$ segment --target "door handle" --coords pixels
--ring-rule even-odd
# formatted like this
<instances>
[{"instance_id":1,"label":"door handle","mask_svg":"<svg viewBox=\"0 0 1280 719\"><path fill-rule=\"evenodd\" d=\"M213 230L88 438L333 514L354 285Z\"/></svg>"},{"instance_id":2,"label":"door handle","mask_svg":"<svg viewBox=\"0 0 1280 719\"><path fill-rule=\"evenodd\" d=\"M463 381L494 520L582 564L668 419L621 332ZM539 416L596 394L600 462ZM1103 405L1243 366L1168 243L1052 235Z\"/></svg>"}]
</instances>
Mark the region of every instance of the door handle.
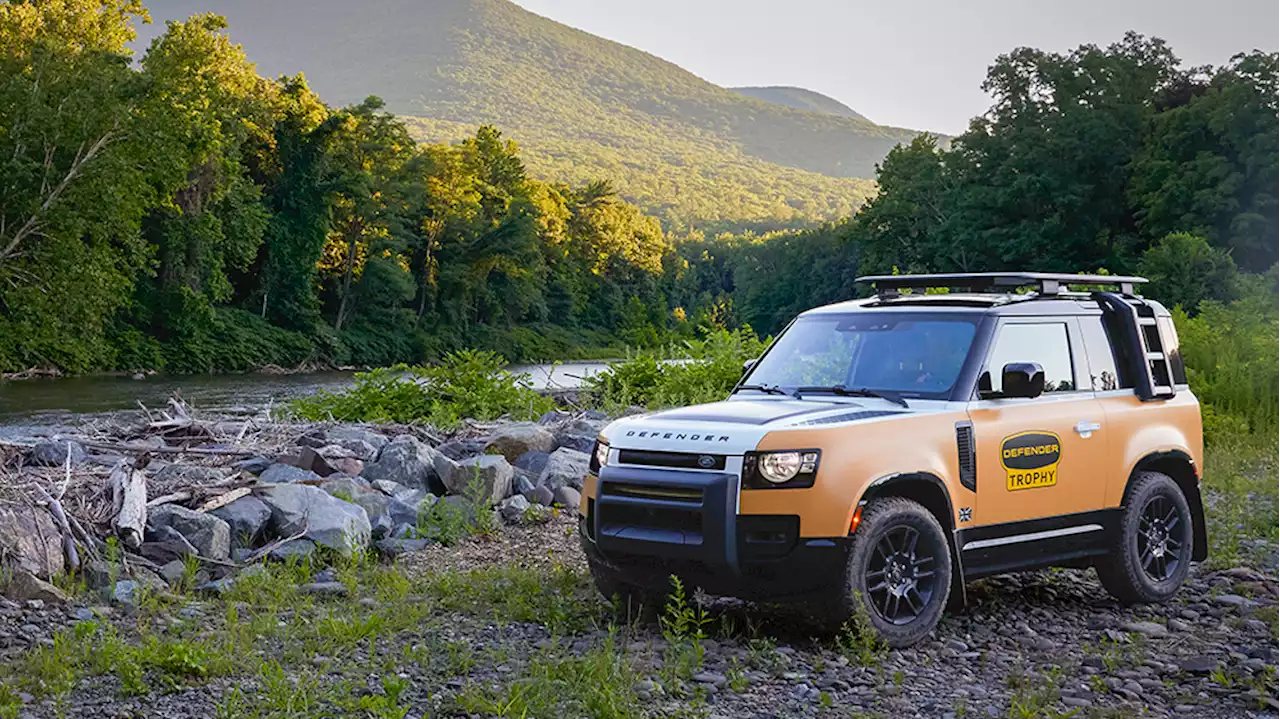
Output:
<instances>
[{"instance_id":1,"label":"door handle","mask_svg":"<svg viewBox=\"0 0 1280 719\"><path fill-rule=\"evenodd\" d=\"M1080 420L1074 427L1074 431L1084 439L1089 438L1095 431L1100 431L1102 427L1100 423L1084 420Z\"/></svg>"}]
</instances>

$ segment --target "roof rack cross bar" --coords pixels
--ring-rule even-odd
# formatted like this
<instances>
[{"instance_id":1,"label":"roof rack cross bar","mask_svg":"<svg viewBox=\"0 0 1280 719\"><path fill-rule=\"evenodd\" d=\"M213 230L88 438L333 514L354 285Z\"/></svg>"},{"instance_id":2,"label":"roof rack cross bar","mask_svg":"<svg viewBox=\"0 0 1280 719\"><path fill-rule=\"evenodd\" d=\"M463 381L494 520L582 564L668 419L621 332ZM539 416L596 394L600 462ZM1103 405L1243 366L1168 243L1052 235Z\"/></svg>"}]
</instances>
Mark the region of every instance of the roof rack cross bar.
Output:
<instances>
[{"instance_id":1,"label":"roof rack cross bar","mask_svg":"<svg viewBox=\"0 0 1280 719\"><path fill-rule=\"evenodd\" d=\"M856 279L856 283L873 283L880 298L887 299L898 296L903 289L939 289L960 290L978 293L989 293L995 291L1009 292L1021 288L1033 287L1041 296L1054 296L1059 294L1064 287L1071 285L1114 287L1124 296L1135 296L1134 289L1136 285L1148 283L1144 277L1028 272L997 272L993 273L965 273L862 276Z\"/></svg>"}]
</instances>

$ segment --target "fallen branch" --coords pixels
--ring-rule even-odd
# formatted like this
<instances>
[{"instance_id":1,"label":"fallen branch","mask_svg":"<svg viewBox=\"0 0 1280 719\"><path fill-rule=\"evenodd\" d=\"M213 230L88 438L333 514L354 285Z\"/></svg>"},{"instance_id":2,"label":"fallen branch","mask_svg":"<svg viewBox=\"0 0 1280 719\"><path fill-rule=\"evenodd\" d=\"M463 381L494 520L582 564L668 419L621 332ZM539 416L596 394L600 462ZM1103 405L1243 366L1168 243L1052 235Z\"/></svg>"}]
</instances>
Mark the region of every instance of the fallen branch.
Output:
<instances>
[{"instance_id":1,"label":"fallen branch","mask_svg":"<svg viewBox=\"0 0 1280 719\"><path fill-rule=\"evenodd\" d=\"M81 564L74 536L67 517L60 502L52 497L44 488L37 484L35 487L42 501L46 503L50 512L59 528L62 539L63 548L68 564L73 571L79 569Z\"/></svg>"},{"instance_id":2,"label":"fallen branch","mask_svg":"<svg viewBox=\"0 0 1280 719\"><path fill-rule=\"evenodd\" d=\"M131 548L138 548L143 540L147 514L147 496L146 476L144 472L134 467L132 462L125 460L117 464L110 477L113 496L113 505L116 509L114 525L117 534L125 545Z\"/></svg>"},{"instance_id":3,"label":"fallen branch","mask_svg":"<svg viewBox=\"0 0 1280 719\"><path fill-rule=\"evenodd\" d=\"M192 499L192 492L184 490L160 496L150 500L145 505L150 509L162 505L172 503L186 501Z\"/></svg>"},{"instance_id":4,"label":"fallen branch","mask_svg":"<svg viewBox=\"0 0 1280 719\"><path fill-rule=\"evenodd\" d=\"M246 486L225 493L211 499L206 502L200 507L196 511L203 513L209 512L225 506L251 493L251 487Z\"/></svg>"}]
</instances>

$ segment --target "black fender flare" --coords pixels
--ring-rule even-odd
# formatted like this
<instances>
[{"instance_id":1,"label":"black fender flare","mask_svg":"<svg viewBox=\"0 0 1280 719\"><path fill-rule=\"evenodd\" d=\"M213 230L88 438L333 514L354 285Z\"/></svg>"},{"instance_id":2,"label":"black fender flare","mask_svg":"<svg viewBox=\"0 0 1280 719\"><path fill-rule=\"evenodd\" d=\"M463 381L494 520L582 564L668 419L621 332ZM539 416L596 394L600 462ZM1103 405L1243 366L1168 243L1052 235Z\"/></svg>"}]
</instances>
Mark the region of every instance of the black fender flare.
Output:
<instances>
[{"instance_id":1,"label":"black fender flare","mask_svg":"<svg viewBox=\"0 0 1280 719\"><path fill-rule=\"evenodd\" d=\"M1154 452L1146 455L1135 464L1127 479L1122 501L1122 506L1127 503L1130 491L1137 473L1141 471L1153 471L1162 473L1173 479L1183 492L1192 515L1193 533L1193 561L1204 561L1208 556L1207 528L1200 486L1201 476L1192 457L1184 451L1175 449L1166 451Z\"/></svg>"},{"instance_id":2,"label":"black fender flare","mask_svg":"<svg viewBox=\"0 0 1280 719\"><path fill-rule=\"evenodd\" d=\"M926 486L942 498L941 502L922 502L940 522L947 537L952 557L952 598L962 607L967 605L967 596L964 577L964 569L956 534L954 506L945 482L932 472L922 471L890 474L876 479L867 485L857 505L858 509L879 497L894 496L904 496L915 499L919 492L902 492L909 487L916 488Z\"/></svg>"}]
</instances>

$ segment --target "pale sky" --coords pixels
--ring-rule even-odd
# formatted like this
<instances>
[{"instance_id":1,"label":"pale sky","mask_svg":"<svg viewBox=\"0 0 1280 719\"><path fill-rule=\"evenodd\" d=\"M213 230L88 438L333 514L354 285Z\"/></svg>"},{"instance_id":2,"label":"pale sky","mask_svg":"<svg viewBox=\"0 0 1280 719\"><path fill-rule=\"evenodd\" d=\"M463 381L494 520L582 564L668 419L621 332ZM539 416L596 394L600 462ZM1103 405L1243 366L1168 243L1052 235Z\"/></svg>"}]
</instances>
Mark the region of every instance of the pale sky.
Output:
<instances>
[{"instance_id":1,"label":"pale sky","mask_svg":"<svg viewBox=\"0 0 1280 719\"><path fill-rule=\"evenodd\" d=\"M955 134L964 130L969 118L986 110L990 101L979 87L993 58L1020 45L1064 52L1086 42L1105 46L1120 39L1128 29L1167 40L1187 65L1222 64L1237 52L1258 49L1273 51L1280 45L1280 2L1273 0L1080 0L1052 2L1029 0L877 0L646 0L637 3L614 0L514 0L535 13L665 58L719 85L798 85L832 96L878 123Z\"/></svg>"}]
</instances>

